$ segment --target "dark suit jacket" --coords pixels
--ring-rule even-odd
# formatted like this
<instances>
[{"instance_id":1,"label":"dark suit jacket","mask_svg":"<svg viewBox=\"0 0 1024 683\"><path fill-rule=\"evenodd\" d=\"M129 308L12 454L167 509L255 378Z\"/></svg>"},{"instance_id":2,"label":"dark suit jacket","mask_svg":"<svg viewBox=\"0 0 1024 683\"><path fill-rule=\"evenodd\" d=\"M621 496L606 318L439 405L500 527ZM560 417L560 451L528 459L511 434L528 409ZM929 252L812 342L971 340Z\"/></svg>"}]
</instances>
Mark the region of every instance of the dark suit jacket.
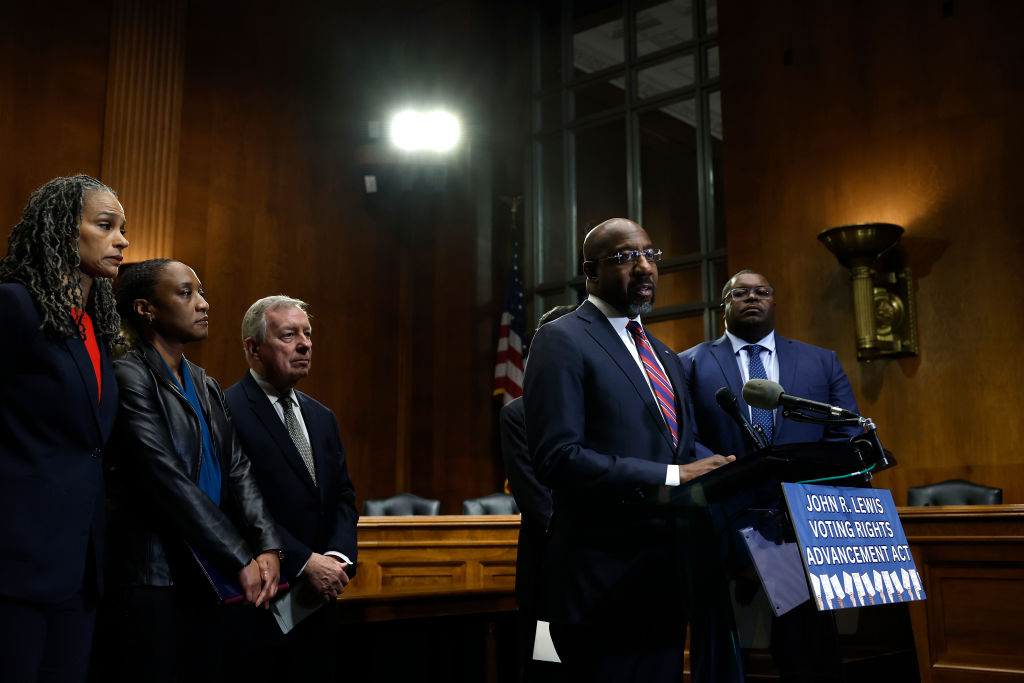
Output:
<instances>
[{"instance_id":1,"label":"dark suit jacket","mask_svg":"<svg viewBox=\"0 0 1024 683\"><path fill-rule=\"evenodd\" d=\"M552 623L605 623L678 614L682 607L680 570L674 521L655 507L639 505L639 487L664 484L668 465L689 463L694 457L691 413L677 356L652 335L648 337L674 388L680 439L676 449L645 375L599 309L587 301L578 310L542 327L532 343L525 379L524 398L529 445L538 479L554 491L554 503L543 567L543 587Z\"/></svg>"},{"instance_id":2,"label":"dark suit jacket","mask_svg":"<svg viewBox=\"0 0 1024 683\"><path fill-rule=\"evenodd\" d=\"M100 563L103 551L104 501L102 451L113 429L118 403L117 385L104 343L100 339L102 394L100 401L93 366L83 341L77 337L55 341L40 331L41 318L28 292L21 284L2 284L0 292L0 496L0 594L41 603L53 603L72 597L87 582L86 589L101 591Z\"/></svg>"},{"instance_id":3,"label":"dark suit jacket","mask_svg":"<svg viewBox=\"0 0 1024 683\"><path fill-rule=\"evenodd\" d=\"M739 428L715 400L715 392L727 385L737 396L742 413L749 418L748 406L742 398L742 377L728 338L724 335L715 341L701 343L679 354L683 367L696 421L697 454L699 458L714 453L742 457L749 452ZM776 333L775 337L780 371L779 383L787 394L839 406L856 413L858 409L850 383L834 351L787 339ZM832 440L846 440L862 431L859 427L832 427L798 422L784 418L780 407L775 412L775 426L773 443L778 444Z\"/></svg>"},{"instance_id":4,"label":"dark suit jacket","mask_svg":"<svg viewBox=\"0 0 1024 683\"><path fill-rule=\"evenodd\" d=\"M529 451L525 427L525 408L521 398L517 398L501 408L500 415L501 450L510 489L521 512L521 524L518 541L515 588L517 601L522 609L544 618L543 606L538 603L536 585L543 555L547 529L552 510L551 490L537 481Z\"/></svg>"},{"instance_id":5,"label":"dark suit jacket","mask_svg":"<svg viewBox=\"0 0 1024 683\"><path fill-rule=\"evenodd\" d=\"M339 551L355 563L357 559L356 529L358 517L354 502L354 489L349 473L335 415L331 410L304 393L296 391L301 412L309 434L319 486L314 485L303 461L276 410L248 371L241 381L227 389L225 396L244 450L249 455L258 484L285 540L285 556L281 575L293 581L313 552ZM356 569L353 565L345 571L352 577Z\"/></svg>"}]
</instances>

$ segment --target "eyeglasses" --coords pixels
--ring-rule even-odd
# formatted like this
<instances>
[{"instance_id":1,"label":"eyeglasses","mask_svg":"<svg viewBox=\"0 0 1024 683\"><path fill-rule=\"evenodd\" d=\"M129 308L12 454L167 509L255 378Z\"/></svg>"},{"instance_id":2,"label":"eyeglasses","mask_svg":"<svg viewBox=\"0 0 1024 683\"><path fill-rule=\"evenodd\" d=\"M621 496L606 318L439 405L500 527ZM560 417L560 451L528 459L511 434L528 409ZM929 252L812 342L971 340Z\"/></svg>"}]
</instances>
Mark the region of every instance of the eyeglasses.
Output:
<instances>
[{"instance_id":1,"label":"eyeglasses","mask_svg":"<svg viewBox=\"0 0 1024 683\"><path fill-rule=\"evenodd\" d=\"M739 301L745 299L752 293L756 298L761 299L770 298L774 292L774 287L759 286L754 288L746 287L739 287L729 290L723 300L730 298L735 301Z\"/></svg>"},{"instance_id":2,"label":"eyeglasses","mask_svg":"<svg viewBox=\"0 0 1024 683\"><path fill-rule=\"evenodd\" d=\"M659 249L648 248L643 250L637 250L621 251L607 257L597 259L598 262L611 262L617 265L621 265L625 263L632 263L637 261L641 255L649 262L656 262L661 260L663 251Z\"/></svg>"}]
</instances>

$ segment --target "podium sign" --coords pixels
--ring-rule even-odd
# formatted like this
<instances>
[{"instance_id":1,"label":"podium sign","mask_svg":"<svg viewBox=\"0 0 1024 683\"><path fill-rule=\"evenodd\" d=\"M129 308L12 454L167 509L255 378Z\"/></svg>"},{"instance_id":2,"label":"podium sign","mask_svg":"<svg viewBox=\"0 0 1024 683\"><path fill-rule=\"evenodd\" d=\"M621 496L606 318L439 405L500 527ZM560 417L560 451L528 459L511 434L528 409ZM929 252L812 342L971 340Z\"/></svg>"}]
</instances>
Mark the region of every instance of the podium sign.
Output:
<instances>
[{"instance_id":1,"label":"podium sign","mask_svg":"<svg viewBox=\"0 0 1024 683\"><path fill-rule=\"evenodd\" d=\"M804 565L818 609L827 610L925 599L925 594L890 491L883 489L849 488L790 483L781 483Z\"/></svg>"}]
</instances>

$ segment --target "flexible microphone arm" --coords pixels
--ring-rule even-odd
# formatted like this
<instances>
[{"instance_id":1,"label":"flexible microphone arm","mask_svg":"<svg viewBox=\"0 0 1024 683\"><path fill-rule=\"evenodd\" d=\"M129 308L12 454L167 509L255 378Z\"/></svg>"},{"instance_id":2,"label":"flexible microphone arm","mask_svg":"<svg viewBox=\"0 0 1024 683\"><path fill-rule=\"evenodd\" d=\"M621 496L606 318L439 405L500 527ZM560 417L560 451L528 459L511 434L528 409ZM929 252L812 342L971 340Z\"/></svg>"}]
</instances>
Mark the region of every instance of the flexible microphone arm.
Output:
<instances>
[{"instance_id":1,"label":"flexible microphone arm","mask_svg":"<svg viewBox=\"0 0 1024 683\"><path fill-rule=\"evenodd\" d=\"M784 408L782 415L788 419L799 422L824 425L845 426L859 426L864 427L870 418L859 417L855 418L835 418L804 413L791 408Z\"/></svg>"}]
</instances>

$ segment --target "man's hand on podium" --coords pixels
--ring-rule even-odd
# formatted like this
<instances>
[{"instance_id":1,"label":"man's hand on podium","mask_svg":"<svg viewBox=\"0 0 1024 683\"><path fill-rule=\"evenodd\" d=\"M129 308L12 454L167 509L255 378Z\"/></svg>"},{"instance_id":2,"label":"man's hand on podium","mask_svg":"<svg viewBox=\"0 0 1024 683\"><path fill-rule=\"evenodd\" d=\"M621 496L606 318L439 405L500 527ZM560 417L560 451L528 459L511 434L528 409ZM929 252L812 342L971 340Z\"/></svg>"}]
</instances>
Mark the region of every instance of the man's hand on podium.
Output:
<instances>
[{"instance_id":1,"label":"man's hand on podium","mask_svg":"<svg viewBox=\"0 0 1024 683\"><path fill-rule=\"evenodd\" d=\"M679 472L680 483L686 482L736 460L734 455L725 456L716 454L709 457L698 459L691 463L678 466Z\"/></svg>"}]
</instances>

